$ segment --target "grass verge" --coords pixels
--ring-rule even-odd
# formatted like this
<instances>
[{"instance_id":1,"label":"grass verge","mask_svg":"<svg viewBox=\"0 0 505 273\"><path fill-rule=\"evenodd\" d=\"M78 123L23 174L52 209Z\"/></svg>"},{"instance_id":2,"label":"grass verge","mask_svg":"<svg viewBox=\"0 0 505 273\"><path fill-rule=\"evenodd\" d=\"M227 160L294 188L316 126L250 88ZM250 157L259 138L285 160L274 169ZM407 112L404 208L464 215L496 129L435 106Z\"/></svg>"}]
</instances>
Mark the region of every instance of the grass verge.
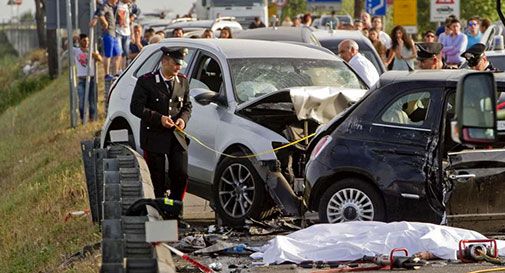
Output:
<instances>
[{"instance_id":1,"label":"grass verge","mask_svg":"<svg viewBox=\"0 0 505 273\"><path fill-rule=\"evenodd\" d=\"M68 76L62 75L40 91L33 93L18 104L7 108L0 116L0 213L2 220L0 227L0 267L2 272L97 272L96 257L91 257L87 262L79 264L74 268L59 268L65 257L82 249L83 246L100 241L100 234L97 227L86 218L72 218L68 221L63 221L68 212L82 210L89 207L87 200L87 194L80 152L80 140L91 138L100 127L101 121L70 129L68 98Z\"/></svg>"}]
</instances>

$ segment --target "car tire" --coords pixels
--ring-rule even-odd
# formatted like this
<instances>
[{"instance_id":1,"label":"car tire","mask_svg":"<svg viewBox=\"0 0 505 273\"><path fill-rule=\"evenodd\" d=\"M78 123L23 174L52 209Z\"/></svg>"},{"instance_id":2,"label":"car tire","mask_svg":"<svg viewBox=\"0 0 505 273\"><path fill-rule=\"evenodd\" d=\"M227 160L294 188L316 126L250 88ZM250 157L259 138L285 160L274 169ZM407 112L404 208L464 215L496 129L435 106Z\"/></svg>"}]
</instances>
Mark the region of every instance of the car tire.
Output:
<instances>
[{"instance_id":1,"label":"car tire","mask_svg":"<svg viewBox=\"0 0 505 273\"><path fill-rule=\"evenodd\" d=\"M273 206L271 200L265 188L265 183L259 175L250 160L242 158L224 158L217 167L213 188L213 198L216 211L223 221L223 225L236 226L243 225L245 220L250 218L260 220L270 215L273 210Z\"/></svg>"},{"instance_id":2,"label":"car tire","mask_svg":"<svg viewBox=\"0 0 505 273\"><path fill-rule=\"evenodd\" d=\"M347 178L334 183L328 188L322 196L320 201L318 211L320 222L336 223L350 221L385 221L385 208L382 196L372 185L362 180L354 178Z\"/></svg>"}]
</instances>

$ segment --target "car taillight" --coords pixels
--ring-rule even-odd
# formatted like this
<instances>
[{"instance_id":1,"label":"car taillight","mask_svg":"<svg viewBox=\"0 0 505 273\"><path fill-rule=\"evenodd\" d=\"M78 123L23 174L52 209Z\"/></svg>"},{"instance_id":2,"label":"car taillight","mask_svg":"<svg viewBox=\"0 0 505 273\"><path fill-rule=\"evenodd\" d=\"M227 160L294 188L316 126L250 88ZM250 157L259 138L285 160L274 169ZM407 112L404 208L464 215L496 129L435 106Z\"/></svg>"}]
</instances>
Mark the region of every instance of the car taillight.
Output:
<instances>
[{"instance_id":1,"label":"car taillight","mask_svg":"<svg viewBox=\"0 0 505 273\"><path fill-rule=\"evenodd\" d=\"M316 145L311 154L311 159L315 159L327 145L328 144L331 142L332 138L331 136L327 135L323 137L322 137Z\"/></svg>"}]
</instances>

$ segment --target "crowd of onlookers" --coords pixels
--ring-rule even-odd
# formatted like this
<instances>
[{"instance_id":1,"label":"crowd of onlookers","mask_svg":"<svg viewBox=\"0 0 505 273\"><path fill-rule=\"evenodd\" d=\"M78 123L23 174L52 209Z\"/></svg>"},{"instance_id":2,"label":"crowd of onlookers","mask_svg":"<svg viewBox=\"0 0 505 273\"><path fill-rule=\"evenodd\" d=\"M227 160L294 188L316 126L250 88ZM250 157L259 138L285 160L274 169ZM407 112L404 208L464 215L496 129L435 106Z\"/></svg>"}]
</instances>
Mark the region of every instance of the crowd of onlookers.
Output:
<instances>
[{"instance_id":1,"label":"crowd of onlookers","mask_svg":"<svg viewBox=\"0 0 505 273\"><path fill-rule=\"evenodd\" d=\"M175 28L169 33L148 28L143 31L142 26L136 22L139 11L134 0L97 0L98 7L90 23L90 27L101 26L101 54L94 52L92 55L95 60L103 63L106 81L110 81L122 71L141 51L144 46L159 42L167 36L176 38L184 36L184 28ZM413 70L415 66L415 60L421 60L418 56L418 47L402 25L394 26L389 34L384 31L383 18L379 16L371 16L367 12L362 12L359 18L350 23L340 23L333 11L328 21L330 27L336 29L359 30L370 40L384 64L389 70ZM425 31L420 42L441 44L432 48L440 48L440 58L444 64L444 68L457 68L464 60L463 53L474 45L480 42L482 34L491 24L490 20L473 17L466 20L466 27L463 33L461 22L457 17L450 15L438 29ZM76 47L74 51L78 74L78 90L80 101L83 101L86 75L94 76L94 70L87 70L89 43L89 38L85 35L80 35L75 41ZM295 27L312 26L314 17L309 13L291 18L286 16L281 23L273 22L278 25ZM222 27L217 35L210 29L204 30L202 34L189 36L189 38L233 38L232 30L228 27ZM345 52L349 53L348 59L344 58L347 62L359 63L363 64L366 60L359 58L357 46L351 41L346 41ZM265 27L266 26L257 16L249 25L250 29ZM90 103L95 105L90 112L90 119L96 119L96 99ZM94 84L90 88L90 97L96 97ZM83 106L80 102L81 118L83 114ZM370 64L365 64L362 69L367 70Z\"/></svg>"}]
</instances>

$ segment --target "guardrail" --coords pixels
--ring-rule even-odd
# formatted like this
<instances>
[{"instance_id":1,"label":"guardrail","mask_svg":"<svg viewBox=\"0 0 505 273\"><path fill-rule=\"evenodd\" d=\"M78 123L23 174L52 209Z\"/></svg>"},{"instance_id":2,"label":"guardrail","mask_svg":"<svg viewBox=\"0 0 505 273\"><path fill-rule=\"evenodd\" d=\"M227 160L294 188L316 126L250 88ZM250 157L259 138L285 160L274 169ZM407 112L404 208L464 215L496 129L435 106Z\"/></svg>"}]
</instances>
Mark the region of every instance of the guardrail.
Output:
<instances>
[{"instance_id":1,"label":"guardrail","mask_svg":"<svg viewBox=\"0 0 505 273\"><path fill-rule=\"evenodd\" d=\"M121 145L113 145L103 149L99 148L98 141L82 141L81 146L86 176L89 199L93 222L101 223L102 237L102 262L100 272L126 272L167 273L176 272L170 252L160 244L151 244L146 241L145 223L149 221L157 221L164 220L156 210L147 209L147 216L126 216L126 211L135 201L144 198L154 198L154 192L147 165L142 156L127 146Z\"/></svg>"}]
</instances>

